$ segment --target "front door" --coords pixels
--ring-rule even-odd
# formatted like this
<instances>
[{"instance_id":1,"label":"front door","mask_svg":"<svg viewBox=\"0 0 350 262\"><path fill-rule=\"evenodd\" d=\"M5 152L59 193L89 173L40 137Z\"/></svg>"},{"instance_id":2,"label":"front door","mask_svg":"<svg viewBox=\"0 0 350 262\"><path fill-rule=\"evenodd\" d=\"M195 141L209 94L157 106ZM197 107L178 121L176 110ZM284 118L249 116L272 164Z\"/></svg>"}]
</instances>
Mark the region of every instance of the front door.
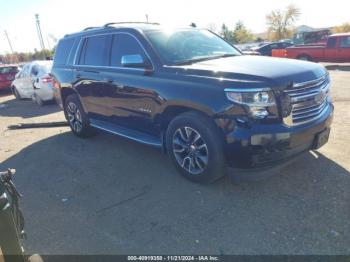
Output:
<instances>
[{"instance_id":1,"label":"front door","mask_svg":"<svg viewBox=\"0 0 350 262\"><path fill-rule=\"evenodd\" d=\"M147 74L144 68L135 68L123 67L121 63L122 57L126 55L141 55L144 60L150 61L141 45L134 36L124 33L118 33L113 35L110 61L111 70L105 75L110 84L106 98L106 103L109 107L110 117L111 121L116 124L122 126L155 135L157 135L157 130L152 121L158 98L152 87L155 85L154 77Z\"/></svg>"}]
</instances>

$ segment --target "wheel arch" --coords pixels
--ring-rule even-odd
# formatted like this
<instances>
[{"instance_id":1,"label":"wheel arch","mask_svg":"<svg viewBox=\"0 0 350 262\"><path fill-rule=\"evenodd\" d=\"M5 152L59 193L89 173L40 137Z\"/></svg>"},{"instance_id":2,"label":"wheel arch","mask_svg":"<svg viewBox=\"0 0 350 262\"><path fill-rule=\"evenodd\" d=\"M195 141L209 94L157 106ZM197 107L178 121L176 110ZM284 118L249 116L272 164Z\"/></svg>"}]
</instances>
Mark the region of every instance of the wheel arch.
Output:
<instances>
[{"instance_id":1,"label":"wheel arch","mask_svg":"<svg viewBox=\"0 0 350 262\"><path fill-rule=\"evenodd\" d=\"M300 54L295 58L300 59L303 57L309 58L306 60L308 61L313 61L313 59L310 55L305 53L302 53Z\"/></svg>"},{"instance_id":2,"label":"wheel arch","mask_svg":"<svg viewBox=\"0 0 350 262\"><path fill-rule=\"evenodd\" d=\"M75 89L71 88L62 88L60 89L60 93L63 109L65 106L65 102L67 98L69 95L73 95L74 94L78 96L80 101L82 105L84 110L85 110L85 108L82 102L78 93ZM64 112L65 117L67 120L67 116L65 110L63 110Z\"/></svg>"},{"instance_id":3,"label":"wheel arch","mask_svg":"<svg viewBox=\"0 0 350 262\"><path fill-rule=\"evenodd\" d=\"M207 118L211 119L211 117L215 115L212 111L205 107L200 105L195 105L195 106L182 103L178 103L176 104L171 104L167 105L164 109L158 116L156 120L156 121L160 128L161 132L162 148L162 152L166 154L166 140L165 138L168 126L173 119L182 114L189 112L194 112L202 115L206 117ZM214 124L217 126L214 120L215 119L212 119Z\"/></svg>"}]
</instances>

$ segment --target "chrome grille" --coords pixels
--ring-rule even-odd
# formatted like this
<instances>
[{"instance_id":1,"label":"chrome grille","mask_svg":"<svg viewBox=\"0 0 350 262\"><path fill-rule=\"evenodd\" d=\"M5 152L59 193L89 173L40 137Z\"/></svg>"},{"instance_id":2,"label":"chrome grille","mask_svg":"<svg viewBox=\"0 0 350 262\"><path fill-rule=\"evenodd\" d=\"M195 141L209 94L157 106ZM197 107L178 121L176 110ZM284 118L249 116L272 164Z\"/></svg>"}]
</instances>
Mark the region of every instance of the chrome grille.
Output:
<instances>
[{"instance_id":1,"label":"chrome grille","mask_svg":"<svg viewBox=\"0 0 350 262\"><path fill-rule=\"evenodd\" d=\"M329 104L328 100L330 85L329 77L328 74L316 80L300 83L294 84L293 86L284 90L284 92L290 99L291 109L291 113L288 117L284 118L284 123L291 126L303 124L313 121L322 115L323 111L325 111Z\"/></svg>"}]
</instances>

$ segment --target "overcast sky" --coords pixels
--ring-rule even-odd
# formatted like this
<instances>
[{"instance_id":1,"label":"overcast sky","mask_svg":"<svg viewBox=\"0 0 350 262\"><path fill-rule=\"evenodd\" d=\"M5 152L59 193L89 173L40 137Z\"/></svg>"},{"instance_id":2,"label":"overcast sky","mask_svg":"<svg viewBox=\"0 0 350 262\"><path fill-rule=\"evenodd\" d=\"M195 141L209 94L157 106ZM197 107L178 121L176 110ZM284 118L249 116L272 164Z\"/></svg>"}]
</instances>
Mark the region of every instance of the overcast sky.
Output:
<instances>
[{"instance_id":1,"label":"overcast sky","mask_svg":"<svg viewBox=\"0 0 350 262\"><path fill-rule=\"evenodd\" d=\"M7 30L15 51L31 51L35 48L39 49L40 45L37 34L34 13L39 13L45 43L46 47L54 45L52 36L59 38L68 33L78 31L89 26L96 26L113 21L145 21L145 14L148 14L150 21L176 26L189 25L192 21L201 27L206 27L210 24L215 24L218 30L223 22L232 28L239 19L243 21L246 26L255 33L266 31L265 17L271 10L284 8L292 3L301 9L302 15L297 24L306 24L313 27L324 27L337 25L346 22L350 22L350 5L348 0L334 0L325 2L314 0L241 0L237 1L231 0L130 0L100 0L96 1L78 0L0 0L0 54L11 52L3 30Z\"/></svg>"}]
</instances>

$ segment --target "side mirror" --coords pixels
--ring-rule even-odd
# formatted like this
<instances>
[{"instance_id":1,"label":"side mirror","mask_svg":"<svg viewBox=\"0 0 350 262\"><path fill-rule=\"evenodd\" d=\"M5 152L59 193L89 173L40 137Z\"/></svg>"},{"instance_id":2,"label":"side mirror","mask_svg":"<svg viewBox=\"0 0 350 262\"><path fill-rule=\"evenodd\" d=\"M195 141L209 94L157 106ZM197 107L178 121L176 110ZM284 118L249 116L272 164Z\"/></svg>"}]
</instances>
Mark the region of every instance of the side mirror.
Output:
<instances>
[{"instance_id":1,"label":"side mirror","mask_svg":"<svg viewBox=\"0 0 350 262\"><path fill-rule=\"evenodd\" d=\"M149 64L147 60L146 62L143 57L141 55L137 54L133 55L125 55L121 57L121 64L123 67L140 68L149 68Z\"/></svg>"}]
</instances>

